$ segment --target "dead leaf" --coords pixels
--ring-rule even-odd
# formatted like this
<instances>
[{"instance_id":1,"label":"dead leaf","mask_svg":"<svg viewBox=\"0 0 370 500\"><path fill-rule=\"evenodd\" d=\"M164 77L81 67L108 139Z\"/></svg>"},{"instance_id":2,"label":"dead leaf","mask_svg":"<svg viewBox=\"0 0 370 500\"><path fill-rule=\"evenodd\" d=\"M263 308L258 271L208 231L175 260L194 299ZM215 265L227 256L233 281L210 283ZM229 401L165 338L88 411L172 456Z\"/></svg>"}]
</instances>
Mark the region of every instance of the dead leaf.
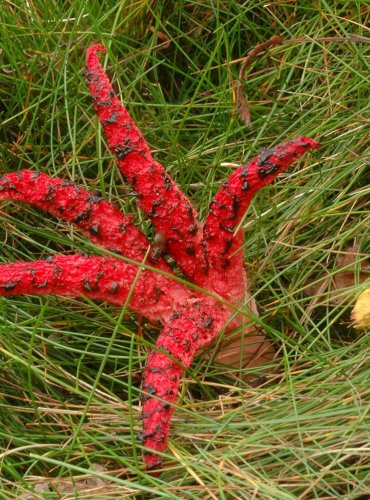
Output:
<instances>
[{"instance_id":1,"label":"dead leaf","mask_svg":"<svg viewBox=\"0 0 370 500\"><path fill-rule=\"evenodd\" d=\"M45 498L49 495L53 495L57 494L57 498L75 498L76 496L86 498L98 498L114 492L116 484L107 480L97 477L93 473L89 474L88 471L85 476L80 475L72 478L68 477L64 478L35 478L35 482L29 481L33 486L35 493L29 492L19 495L19 498L30 500L35 500L39 498ZM109 474L108 470L101 464L93 464L92 469L101 474ZM114 495L112 498L116 498Z\"/></svg>"},{"instance_id":2,"label":"dead leaf","mask_svg":"<svg viewBox=\"0 0 370 500\"><path fill-rule=\"evenodd\" d=\"M150 31L156 35L157 37L162 43L155 47L157 49L167 49L170 45L171 41L169 37L164 33L161 31L156 30L154 26L150 26Z\"/></svg>"},{"instance_id":3,"label":"dead leaf","mask_svg":"<svg viewBox=\"0 0 370 500\"><path fill-rule=\"evenodd\" d=\"M249 368L254 368L266 364L274 359L276 353L274 348L265 335L258 331L255 326L251 326L231 342L225 340L220 348L216 357L216 362L226 365L244 369Z\"/></svg>"},{"instance_id":4,"label":"dead leaf","mask_svg":"<svg viewBox=\"0 0 370 500\"><path fill-rule=\"evenodd\" d=\"M267 338L262 328L251 322L244 329L240 329L236 332L231 333L231 335L226 335L222 338L221 345L216 346L217 351L215 354L215 361L220 364L235 368L246 370L243 377L244 381L250 381L256 378L254 374L250 374L246 369L252 369L269 363L275 358L276 352L272 344ZM253 315L258 316L256 301L250 297L247 297Z\"/></svg>"},{"instance_id":5,"label":"dead leaf","mask_svg":"<svg viewBox=\"0 0 370 500\"><path fill-rule=\"evenodd\" d=\"M335 262L337 270L334 274L328 272L327 276L324 275L321 279L315 279L315 282L308 280L305 285L305 294L311 296L316 296L326 294L329 303L335 305L351 299L347 290L359 283L363 283L370 278L370 263L363 260L358 264L358 260L364 256L359 253L358 244L354 244L352 247L348 247L345 251L338 254ZM358 266L361 266L358 272Z\"/></svg>"},{"instance_id":6,"label":"dead leaf","mask_svg":"<svg viewBox=\"0 0 370 500\"><path fill-rule=\"evenodd\" d=\"M370 288L368 288L359 296L354 307L352 311L351 318L354 324L354 327L358 329L365 329L370 327Z\"/></svg>"}]
</instances>

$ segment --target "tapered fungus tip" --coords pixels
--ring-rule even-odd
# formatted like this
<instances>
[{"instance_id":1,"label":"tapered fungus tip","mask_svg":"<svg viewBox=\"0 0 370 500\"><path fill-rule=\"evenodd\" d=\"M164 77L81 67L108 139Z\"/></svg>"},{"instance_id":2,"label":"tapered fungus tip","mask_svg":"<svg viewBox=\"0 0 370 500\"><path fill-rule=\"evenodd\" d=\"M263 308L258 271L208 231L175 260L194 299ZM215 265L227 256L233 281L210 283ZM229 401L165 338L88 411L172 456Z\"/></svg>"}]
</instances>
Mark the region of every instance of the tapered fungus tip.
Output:
<instances>
[{"instance_id":1,"label":"tapered fungus tip","mask_svg":"<svg viewBox=\"0 0 370 500\"><path fill-rule=\"evenodd\" d=\"M299 145L306 147L310 149L319 149L321 146L321 144L317 141L311 138L303 136L297 136L295 140L296 144Z\"/></svg>"},{"instance_id":2,"label":"tapered fungus tip","mask_svg":"<svg viewBox=\"0 0 370 500\"><path fill-rule=\"evenodd\" d=\"M90 46L89 46L86 52L86 59L88 59L95 56L96 57L98 52L106 53L106 49L103 45L99 44L95 44Z\"/></svg>"},{"instance_id":3,"label":"tapered fungus tip","mask_svg":"<svg viewBox=\"0 0 370 500\"><path fill-rule=\"evenodd\" d=\"M162 466L162 460L160 456L152 452L145 452L144 455L144 460L146 467L147 470L150 474L151 475L155 477L160 475L160 470L159 470Z\"/></svg>"}]
</instances>

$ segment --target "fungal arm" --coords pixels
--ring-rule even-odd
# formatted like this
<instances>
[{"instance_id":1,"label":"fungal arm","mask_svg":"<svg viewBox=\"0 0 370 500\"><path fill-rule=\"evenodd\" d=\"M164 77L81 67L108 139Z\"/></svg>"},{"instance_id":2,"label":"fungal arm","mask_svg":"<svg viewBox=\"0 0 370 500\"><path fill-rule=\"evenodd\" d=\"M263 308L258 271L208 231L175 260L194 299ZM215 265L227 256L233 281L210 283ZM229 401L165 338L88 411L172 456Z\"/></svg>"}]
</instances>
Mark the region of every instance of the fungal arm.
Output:
<instances>
[{"instance_id":1,"label":"fungal arm","mask_svg":"<svg viewBox=\"0 0 370 500\"><path fill-rule=\"evenodd\" d=\"M138 205L151 220L157 232L163 236L167 243L167 251L176 261L181 270L191 279L200 267L192 257L196 253L198 242L197 236L200 228L196 211L190 201L168 175L161 164L154 160L151 154L149 146L138 128L118 98L98 58L98 52L105 52L105 48L99 45L95 45L88 48L86 56L86 81L93 100L94 106L105 133L111 151L118 159L118 165L122 173L137 194Z\"/></svg>"},{"instance_id":2,"label":"fungal arm","mask_svg":"<svg viewBox=\"0 0 370 500\"><path fill-rule=\"evenodd\" d=\"M140 267L140 264L136 265L127 263L122 260L88 255L58 255L34 262L15 262L0 265L0 296L11 296L24 294L37 295L43 295L47 294L74 297L86 296L90 299L104 301L121 307L126 304L131 310L153 321L159 321L165 323L179 303L187 304L194 296L185 286L178 282L160 274ZM173 293L167 292L170 287Z\"/></svg>"}]
</instances>

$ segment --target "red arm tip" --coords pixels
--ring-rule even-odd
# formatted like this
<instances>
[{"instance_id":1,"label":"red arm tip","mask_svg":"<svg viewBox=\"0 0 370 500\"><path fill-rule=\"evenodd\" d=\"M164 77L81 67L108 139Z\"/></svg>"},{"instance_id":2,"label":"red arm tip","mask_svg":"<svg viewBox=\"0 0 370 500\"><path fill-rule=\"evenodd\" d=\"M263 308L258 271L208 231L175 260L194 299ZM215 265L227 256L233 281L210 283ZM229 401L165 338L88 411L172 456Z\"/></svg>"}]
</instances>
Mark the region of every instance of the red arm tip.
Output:
<instances>
[{"instance_id":1,"label":"red arm tip","mask_svg":"<svg viewBox=\"0 0 370 500\"><path fill-rule=\"evenodd\" d=\"M90 46L89 46L86 52L87 55L91 54L95 54L98 52L106 53L106 49L103 45L99 44L95 44Z\"/></svg>"},{"instance_id":2,"label":"red arm tip","mask_svg":"<svg viewBox=\"0 0 370 500\"><path fill-rule=\"evenodd\" d=\"M319 142L314 139L304 136L298 136L293 139L292 140L287 142L288 143L290 142L296 145L296 146L301 147L305 149L318 149L322 146Z\"/></svg>"},{"instance_id":3,"label":"red arm tip","mask_svg":"<svg viewBox=\"0 0 370 500\"><path fill-rule=\"evenodd\" d=\"M98 54L99 52L103 53L107 52L104 46L99 44L95 44L90 46L89 46L86 51L86 63L87 67L91 67L91 64L99 64L100 66L100 62L98 58Z\"/></svg>"}]
</instances>

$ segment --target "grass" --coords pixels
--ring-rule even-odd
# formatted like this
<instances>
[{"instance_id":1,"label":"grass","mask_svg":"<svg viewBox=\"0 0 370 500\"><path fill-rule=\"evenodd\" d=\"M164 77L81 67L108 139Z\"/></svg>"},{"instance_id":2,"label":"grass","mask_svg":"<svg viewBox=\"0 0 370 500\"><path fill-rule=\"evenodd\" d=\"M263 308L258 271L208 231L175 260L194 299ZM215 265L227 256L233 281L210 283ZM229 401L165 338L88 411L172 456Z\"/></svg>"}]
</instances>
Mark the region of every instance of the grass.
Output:
<instances>
[{"instance_id":1,"label":"grass","mask_svg":"<svg viewBox=\"0 0 370 500\"><path fill-rule=\"evenodd\" d=\"M107 69L160 161L195 202L202 217L207 213L208 203L230 170L221 163L244 163L260 149L302 133L319 139L323 149L307 157L256 196L243 224L246 236L245 257L262 323L279 354L272 364L255 370L255 375L264 374L263 383L255 387L243 381L241 371L221 368L200 356L184 379L166 456L166 469L158 479L148 476L142 468L140 444L135 437L140 428L140 379L149 345L155 341L157 328L108 305L48 296L39 298L24 296L0 300L0 498L248 498L289 499L363 498L370 494L369 332L357 333L351 326L349 313L357 296L368 284L361 282L360 271L369 257L369 29L369 3L361 1L269 2L264 1L144 2L53 2L4 0L1 15L1 108L0 157L2 173L28 167L77 181L136 214L138 223L150 234L150 228L134 205L105 145L81 73L86 46L99 40L108 48ZM37 259L52 253L97 252L76 230L26 205L1 202L1 262ZM238 78L239 62L252 47L278 33L287 42L256 59L245 84L250 103L253 127L243 127L233 109L232 82ZM329 285L312 290L308 283L334 279L343 272L337 260L354 245L350 282L335 299Z\"/></svg>"}]
</instances>

